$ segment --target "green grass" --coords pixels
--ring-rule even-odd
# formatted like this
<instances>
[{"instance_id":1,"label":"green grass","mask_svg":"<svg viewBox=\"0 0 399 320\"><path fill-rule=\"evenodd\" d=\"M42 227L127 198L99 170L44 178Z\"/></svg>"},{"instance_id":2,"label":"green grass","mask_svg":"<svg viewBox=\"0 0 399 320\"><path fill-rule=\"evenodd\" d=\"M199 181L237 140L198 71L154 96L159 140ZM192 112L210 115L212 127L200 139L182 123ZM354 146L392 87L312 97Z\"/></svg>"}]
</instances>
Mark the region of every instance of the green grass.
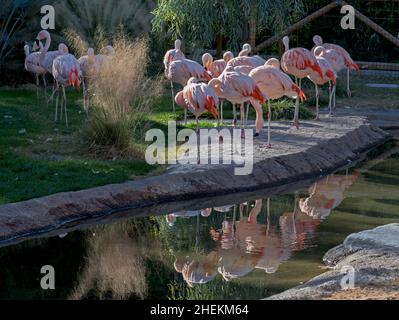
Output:
<instances>
[{"instance_id":1,"label":"green grass","mask_svg":"<svg viewBox=\"0 0 399 320\"><path fill-rule=\"evenodd\" d=\"M65 191L73 191L113 183L117 183L148 174L154 167L147 165L144 161L128 159L124 160L106 160L96 159L78 143L78 132L85 122L86 117L81 107L81 95L77 92L68 92L68 111L70 127L66 129L65 122L54 123L54 104L50 103L47 107L43 97L37 99L35 91L23 90L0 89L0 204L15 202Z\"/></svg>"},{"instance_id":2,"label":"green grass","mask_svg":"<svg viewBox=\"0 0 399 320\"><path fill-rule=\"evenodd\" d=\"M106 160L104 155L99 156L82 143L80 132L88 119L82 109L82 92L68 91L68 107L69 129L63 121L54 122L55 102L47 104L41 91L38 99L35 90L23 89L10 89L0 88L0 204L15 202L66 191L73 191L113 183L120 183L138 176L143 176L158 168L147 165L145 161L132 158L121 157L118 153L114 156L107 154ZM176 106L177 113L173 113L169 91L165 96L157 98L154 102L152 113L148 115L148 123L143 129L139 137L131 137L140 150L145 148L144 137L145 131L151 128L158 128L167 133L167 121L182 121L184 112L180 107ZM273 119L293 119L294 102L287 99L273 103ZM216 125L211 115L204 115L199 125L204 128L211 128ZM225 103L224 113L225 123L230 123L233 115L230 103ZM313 118L313 114L305 107L301 105L301 119ZM249 118L255 120L255 112L251 107ZM195 123L189 122L187 128L195 128ZM189 113L189 119L194 120L193 116Z\"/></svg>"}]
</instances>

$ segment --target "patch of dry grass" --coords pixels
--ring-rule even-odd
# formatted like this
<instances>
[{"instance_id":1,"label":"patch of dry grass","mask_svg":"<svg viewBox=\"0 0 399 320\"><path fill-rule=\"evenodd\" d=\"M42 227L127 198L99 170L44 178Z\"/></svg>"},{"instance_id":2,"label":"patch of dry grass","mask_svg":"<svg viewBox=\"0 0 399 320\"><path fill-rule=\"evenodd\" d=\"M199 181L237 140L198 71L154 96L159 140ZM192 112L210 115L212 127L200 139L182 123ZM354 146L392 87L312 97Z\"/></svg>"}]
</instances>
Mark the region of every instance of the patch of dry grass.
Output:
<instances>
[{"instance_id":1,"label":"patch of dry grass","mask_svg":"<svg viewBox=\"0 0 399 320\"><path fill-rule=\"evenodd\" d=\"M125 299L134 298L144 299L147 295L148 289L146 278L147 270L138 245L135 242L129 235L127 229L123 225L114 225L99 229L97 233L88 239L86 263L78 280L78 284L70 296L71 300L78 300L86 298L94 291L99 298Z\"/></svg>"},{"instance_id":2,"label":"patch of dry grass","mask_svg":"<svg viewBox=\"0 0 399 320\"><path fill-rule=\"evenodd\" d=\"M92 109L90 110L89 119L83 133L83 140L88 144L90 149L105 151L112 148L114 155L117 148L122 154L130 153L136 157L143 152L140 148L135 147L136 140L144 136L143 129L153 108L154 98L161 94L162 87L158 78L152 79L147 76L147 69L149 61L149 44L146 38L131 40L122 30L110 42L115 50L115 54L94 70L95 74L89 75L89 89ZM76 46L83 45L83 41L75 40ZM102 44L107 42L101 39Z\"/></svg>"}]
</instances>

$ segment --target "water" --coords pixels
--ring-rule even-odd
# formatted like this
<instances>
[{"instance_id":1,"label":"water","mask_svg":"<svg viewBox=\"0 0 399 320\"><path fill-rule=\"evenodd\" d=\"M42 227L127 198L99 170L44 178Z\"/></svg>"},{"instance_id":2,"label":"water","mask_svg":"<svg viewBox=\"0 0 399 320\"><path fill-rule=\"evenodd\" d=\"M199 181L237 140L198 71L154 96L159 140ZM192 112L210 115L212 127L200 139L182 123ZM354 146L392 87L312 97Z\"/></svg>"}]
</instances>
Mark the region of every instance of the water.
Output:
<instances>
[{"instance_id":1,"label":"water","mask_svg":"<svg viewBox=\"0 0 399 320\"><path fill-rule=\"evenodd\" d=\"M128 299L261 299L300 284L324 272L322 258L326 251L341 243L349 234L382 225L399 221L399 153L387 152L356 167L310 183L290 193L264 197L264 192L248 195L248 200L242 195L232 195L224 199L216 199L202 203L207 207L197 211L200 201L183 211L176 205L180 212L164 216L130 219L54 237L29 240L17 245L0 248L0 298L39 299L98 299L119 298ZM53 266L55 271L55 290L42 291L40 283L43 276L40 272L44 265Z\"/></svg>"}]
</instances>

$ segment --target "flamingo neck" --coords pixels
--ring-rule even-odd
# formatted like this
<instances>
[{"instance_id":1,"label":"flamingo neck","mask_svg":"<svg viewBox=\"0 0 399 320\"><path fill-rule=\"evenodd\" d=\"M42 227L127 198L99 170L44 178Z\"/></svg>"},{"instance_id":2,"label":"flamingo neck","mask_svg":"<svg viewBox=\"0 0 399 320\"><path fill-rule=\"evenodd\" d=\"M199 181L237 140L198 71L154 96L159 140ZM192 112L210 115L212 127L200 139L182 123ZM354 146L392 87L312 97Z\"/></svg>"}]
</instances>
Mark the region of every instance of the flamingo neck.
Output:
<instances>
[{"instance_id":1,"label":"flamingo neck","mask_svg":"<svg viewBox=\"0 0 399 320\"><path fill-rule=\"evenodd\" d=\"M27 59L30 53L30 50L28 45L27 44L24 48L25 56Z\"/></svg>"}]
</instances>

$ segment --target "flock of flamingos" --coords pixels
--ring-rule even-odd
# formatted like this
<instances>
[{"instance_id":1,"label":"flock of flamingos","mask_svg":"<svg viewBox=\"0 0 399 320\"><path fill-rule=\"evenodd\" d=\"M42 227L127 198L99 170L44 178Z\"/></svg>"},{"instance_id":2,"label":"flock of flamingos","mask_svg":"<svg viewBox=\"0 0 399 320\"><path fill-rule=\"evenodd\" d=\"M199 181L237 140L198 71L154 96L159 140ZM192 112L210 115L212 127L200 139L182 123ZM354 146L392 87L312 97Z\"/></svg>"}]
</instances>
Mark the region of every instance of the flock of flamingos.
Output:
<instances>
[{"instance_id":1,"label":"flock of flamingos","mask_svg":"<svg viewBox=\"0 0 399 320\"><path fill-rule=\"evenodd\" d=\"M198 130L198 118L207 111L223 122L223 103L226 99L233 104L234 125L237 126L236 105L240 105L241 119L241 128L248 120L248 106L245 114L245 103L251 104L256 112L256 131L255 136L259 136L264 124L262 106L268 101L268 147L270 147L271 101L285 96L296 99L294 121L294 126L299 127L299 102L307 98L302 90L302 79L307 78L314 82L316 93L316 119L319 119L319 98L318 87L329 82L329 107L331 116L335 107L335 97L337 74L342 70L347 70L347 92L350 97L349 75L350 69L359 72L359 68L345 49L337 45L323 42L322 38L316 35L313 39L315 46L311 51L305 48L289 48L289 37L284 37L285 52L280 61L274 58L266 60L259 56L251 56L252 47L246 43L237 57L230 51L226 52L221 60L216 60L207 52L202 57L202 65L195 61L187 59L181 48L181 40L175 40L175 48L168 51L164 57L165 75L171 84L173 108L175 112L175 103L185 109L185 122L187 122L187 109L195 115ZM67 106L65 87L79 88L82 83L84 95L84 108L87 113L89 106L89 96L86 84L93 73L101 69L104 64L112 61L115 51L110 45L105 48L105 54L96 55L91 47L86 55L78 59L68 51L66 44L59 44L57 51L48 51L52 41L49 32L42 30L38 35L32 49L37 52L30 53L30 47L25 45L25 69L36 75L36 83L39 84L39 76L43 76L44 84L46 88L45 75L50 72L56 83L51 99L57 92L55 116L56 122L58 118L58 99L61 95L60 119L64 116L68 127ZM174 83L181 85L183 90L174 95ZM294 82L289 75L294 76Z\"/></svg>"}]
</instances>

